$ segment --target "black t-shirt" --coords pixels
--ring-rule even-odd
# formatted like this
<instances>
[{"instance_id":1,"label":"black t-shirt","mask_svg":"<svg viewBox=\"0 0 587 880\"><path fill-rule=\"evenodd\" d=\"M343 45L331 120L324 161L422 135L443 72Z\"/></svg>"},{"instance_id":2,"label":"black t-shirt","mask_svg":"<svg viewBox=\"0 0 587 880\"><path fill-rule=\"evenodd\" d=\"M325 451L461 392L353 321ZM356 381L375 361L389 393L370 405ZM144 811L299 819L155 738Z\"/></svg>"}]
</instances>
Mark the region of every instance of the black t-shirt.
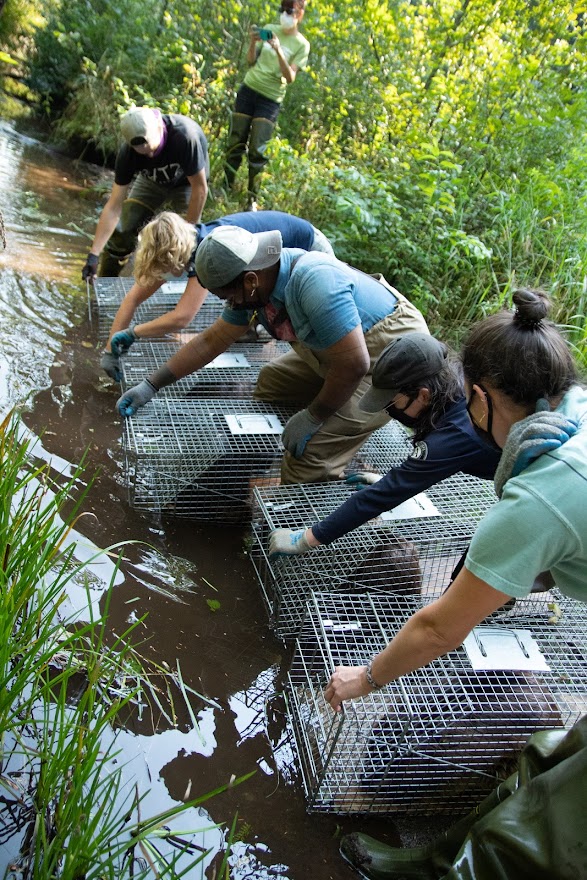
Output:
<instances>
[{"instance_id":1,"label":"black t-shirt","mask_svg":"<svg viewBox=\"0 0 587 880\"><path fill-rule=\"evenodd\" d=\"M152 159L137 153L131 146L124 144L118 151L115 166L115 183L121 186L129 185L136 174L141 174L156 184L173 188L187 185L187 176L193 176L205 167L207 179L209 175L209 164L207 140L200 126L189 118L176 114L162 116L167 132L166 142L161 152Z\"/></svg>"}]
</instances>

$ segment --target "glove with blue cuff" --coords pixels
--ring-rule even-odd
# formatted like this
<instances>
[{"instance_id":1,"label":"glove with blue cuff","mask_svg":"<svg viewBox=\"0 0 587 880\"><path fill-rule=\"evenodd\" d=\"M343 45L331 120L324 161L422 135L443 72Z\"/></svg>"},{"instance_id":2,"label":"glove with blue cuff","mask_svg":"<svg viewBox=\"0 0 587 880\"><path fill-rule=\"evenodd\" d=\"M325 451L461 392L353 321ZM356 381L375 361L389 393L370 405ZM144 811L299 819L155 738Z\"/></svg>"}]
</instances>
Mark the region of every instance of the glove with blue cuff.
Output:
<instances>
[{"instance_id":1,"label":"glove with blue cuff","mask_svg":"<svg viewBox=\"0 0 587 880\"><path fill-rule=\"evenodd\" d=\"M358 472L351 474L345 478L345 482L354 488L359 489L372 485L382 479L382 475L374 472Z\"/></svg>"},{"instance_id":2,"label":"glove with blue cuff","mask_svg":"<svg viewBox=\"0 0 587 880\"><path fill-rule=\"evenodd\" d=\"M300 555L317 548L311 546L305 536L306 529L294 530L283 528L272 531L269 538L269 555L270 559L281 556Z\"/></svg>"},{"instance_id":3,"label":"glove with blue cuff","mask_svg":"<svg viewBox=\"0 0 587 880\"><path fill-rule=\"evenodd\" d=\"M308 442L311 438L322 426L323 422L315 419L306 408L297 413L289 419L285 427L281 438L284 447L288 451L297 459L301 458Z\"/></svg>"},{"instance_id":4,"label":"glove with blue cuff","mask_svg":"<svg viewBox=\"0 0 587 880\"><path fill-rule=\"evenodd\" d=\"M108 351L104 351L101 356L100 363L101 368L116 382L120 383L122 377L119 357Z\"/></svg>"},{"instance_id":5,"label":"glove with blue cuff","mask_svg":"<svg viewBox=\"0 0 587 880\"><path fill-rule=\"evenodd\" d=\"M119 331L112 336L110 343L112 351L115 355L119 356L127 352L135 341L139 338L136 334L133 328L129 327L120 331Z\"/></svg>"},{"instance_id":6,"label":"glove with blue cuff","mask_svg":"<svg viewBox=\"0 0 587 880\"><path fill-rule=\"evenodd\" d=\"M158 390L149 380L144 380L136 386L130 389L121 396L117 402L116 406L120 415L126 418L135 415L137 411L154 397Z\"/></svg>"},{"instance_id":7,"label":"glove with blue cuff","mask_svg":"<svg viewBox=\"0 0 587 880\"><path fill-rule=\"evenodd\" d=\"M577 423L558 412L552 412L541 407L548 407L548 403L542 400L537 403L537 412L514 424L510 429L495 476L494 482L497 495L501 497L505 484L510 478L518 476L538 458L545 453L554 451L568 441L578 430Z\"/></svg>"}]
</instances>

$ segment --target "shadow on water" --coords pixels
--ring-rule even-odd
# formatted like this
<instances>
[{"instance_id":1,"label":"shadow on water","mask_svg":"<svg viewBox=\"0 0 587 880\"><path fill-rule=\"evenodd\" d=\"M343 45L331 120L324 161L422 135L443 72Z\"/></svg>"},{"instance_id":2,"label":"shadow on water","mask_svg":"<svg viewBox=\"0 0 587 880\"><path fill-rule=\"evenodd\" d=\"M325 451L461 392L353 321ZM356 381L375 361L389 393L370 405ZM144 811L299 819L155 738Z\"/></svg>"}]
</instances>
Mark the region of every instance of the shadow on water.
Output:
<instances>
[{"instance_id":1,"label":"shadow on water","mask_svg":"<svg viewBox=\"0 0 587 880\"><path fill-rule=\"evenodd\" d=\"M253 569L242 551L243 533L240 529L180 522L163 522L138 515L128 504L123 480L119 422L113 409L118 390L98 372L99 353L95 330L87 320L85 293L78 279L89 240L78 229L82 225L92 233L97 209L79 198L87 179L99 176L96 168L76 166L40 144L0 124L0 184L5 195L2 206L7 234L7 248L0 258L0 404L3 412L15 405L27 406L26 425L42 439L36 454L51 457L58 470L65 470L88 450L88 474L99 471L83 509L94 514L79 524L86 540L102 548L127 539L137 542L127 548L113 596L109 617L113 631L148 613L142 628L145 655L173 668L179 660L184 682L216 704L195 706L199 729L194 728L187 711L178 713L177 726L157 710L130 718L119 739L134 772L152 790L144 809L155 813L188 796L205 792L256 769L253 779L207 803L208 819L227 823L238 810L239 820L231 871L232 878L349 878L354 875L338 856L338 833L362 828L363 822L329 816L309 817L283 734L283 719L278 710L269 714L266 708L285 668L282 647L270 633ZM91 589L91 599L100 608L107 577L102 582L98 572ZM390 839L392 825L372 820L367 830ZM82 608L86 597L71 595L72 606ZM221 603L217 611L210 611L209 599Z\"/></svg>"}]
</instances>

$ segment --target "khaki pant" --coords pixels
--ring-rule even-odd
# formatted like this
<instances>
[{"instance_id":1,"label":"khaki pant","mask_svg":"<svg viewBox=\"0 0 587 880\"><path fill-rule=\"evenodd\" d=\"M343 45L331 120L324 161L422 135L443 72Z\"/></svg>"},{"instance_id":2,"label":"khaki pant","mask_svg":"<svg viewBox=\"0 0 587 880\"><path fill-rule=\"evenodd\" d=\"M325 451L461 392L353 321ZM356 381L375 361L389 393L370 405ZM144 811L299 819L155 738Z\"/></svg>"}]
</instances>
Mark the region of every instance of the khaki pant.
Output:
<instances>
[{"instance_id":1,"label":"khaki pant","mask_svg":"<svg viewBox=\"0 0 587 880\"><path fill-rule=\"evenodd\" d=\"M371 361L369 371L351 397L334 415L327 419L321 428L309 441L301 458L296 460L290 453L285 452L281 470L282 484L318 482L343 478L345 468L372 432L388 423L389 417L386 412L364 413L358 407L358 402L371 384L371 376L374 364L382 350L397 336L410 332L428 332L426 322L417 308L391 287L398 300L395 310L365 333L365 340ZM322 387L328 366L320 362L320 352L311 351L303 342L291 343L294 350L281 356L262 368L258 378L254 396L260 400L299 403L301 408L310 404ZM379 279L388 286L384 279Z\"/></svg>"}]
</instances>

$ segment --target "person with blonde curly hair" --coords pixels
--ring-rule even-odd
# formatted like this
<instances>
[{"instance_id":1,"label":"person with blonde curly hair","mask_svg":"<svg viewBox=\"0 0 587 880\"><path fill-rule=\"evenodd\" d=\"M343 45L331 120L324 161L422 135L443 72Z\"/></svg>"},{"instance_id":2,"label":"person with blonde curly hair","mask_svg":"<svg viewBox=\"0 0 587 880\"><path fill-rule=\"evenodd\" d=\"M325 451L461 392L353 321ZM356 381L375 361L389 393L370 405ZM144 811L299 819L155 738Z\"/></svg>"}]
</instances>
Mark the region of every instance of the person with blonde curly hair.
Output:
<instances>
[{"instance_id":1,"label":"person with blonde curly hair","mask_svg":"<svg viewBox=\"0 0 587 880\"><path fill-rule=\"evenodd\" d=\"M208 294L196 277L194 264L197 247L208 234L218 227L226 225L237 226L253 232L279 231L288 247L298 248L308 251L319 251L333 255L333 249L326 236L308 221L280 211L240 212L219 218L208 223L190 224L174 212L163 212L143 228L135 258L135 282L124 298L112 323L107 344L100 361L101 366L109 376L117 382L121 379L120 358L137 339L162 336L185 328L197 313ZM144 323L131 326L132 319L138 306L154 294L166 281L178 278L187 272L187 283L184 292L173 309L164 315Z\"/></svg>"}]
</instances>

